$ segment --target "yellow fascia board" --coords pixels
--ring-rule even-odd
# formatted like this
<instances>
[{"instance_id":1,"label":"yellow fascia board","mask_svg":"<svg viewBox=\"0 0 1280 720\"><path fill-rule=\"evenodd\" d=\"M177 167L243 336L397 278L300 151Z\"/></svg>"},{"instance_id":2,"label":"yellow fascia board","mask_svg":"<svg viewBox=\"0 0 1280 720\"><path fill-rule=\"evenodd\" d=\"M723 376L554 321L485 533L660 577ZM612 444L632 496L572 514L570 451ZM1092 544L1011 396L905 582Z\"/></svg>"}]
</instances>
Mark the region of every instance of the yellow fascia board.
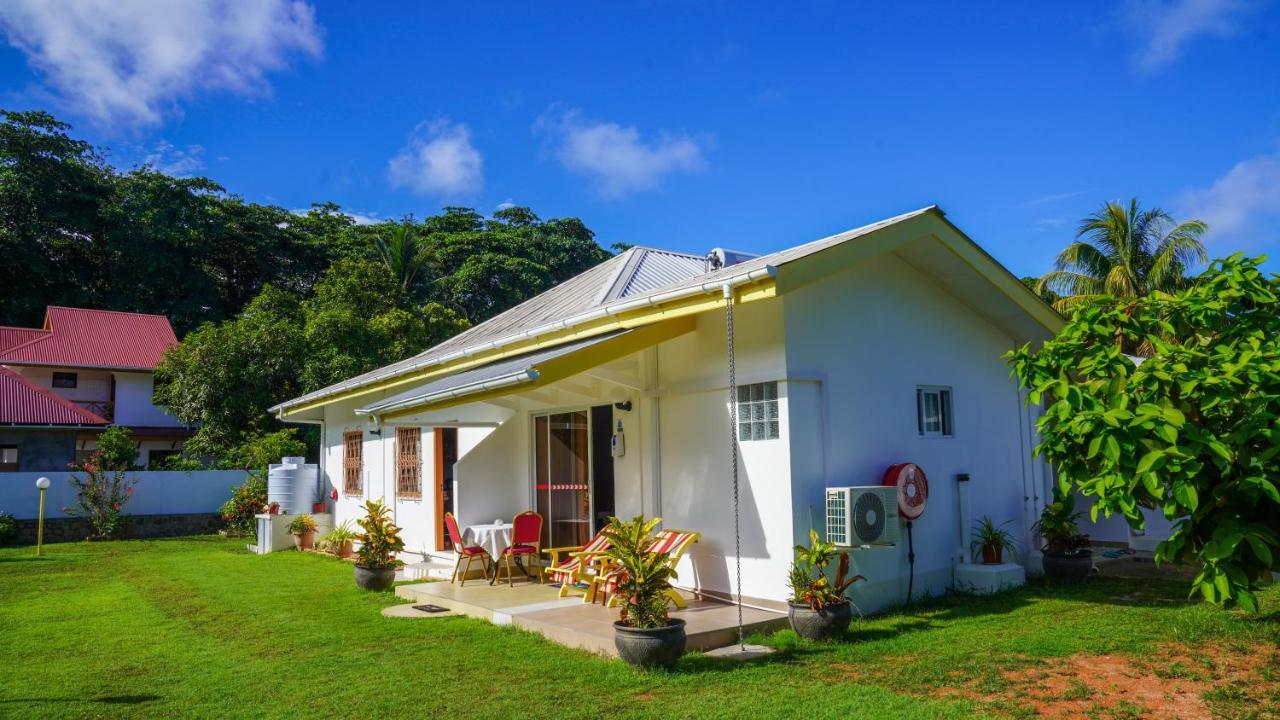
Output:
<instances>
[{"instance_id":1,"label":"yellow fascia board","mask_svg":"<svg viewBox=\"0 0 1280 720\"><path fill-rule=\"evenodd\" d=\"M614 315L601 317L567 328L439 365L432 366L352 389L283 411L279 416L283 419L337 402L348 400L381 391L399 388L452 374L507 358L621 329L632 329L672 319L693 315L723 307L725 298L719 292L708 293L676 299L663 304L633 309ZM775 296L774 278L770 276L734 288L735 303L743 303L767 299Z\"/></svg>"},{"instance_id":2,"label":"yellow fascia board","mask_svg":"<svg viewBox=\"0 0 1280 720\"><path fill-rule=\"evenodd\" d=\"M439 410L463 404L478 402L538 388L566 379L603 364L626 356L694 330L696 326L696 317L687 315L636 329L618 337L609 339L571 353L539 363L536 367L538 376L536 380L430 403L400 408L379 416L385 420L396 420L428 410Z\"/></svg>"}]
</instances>

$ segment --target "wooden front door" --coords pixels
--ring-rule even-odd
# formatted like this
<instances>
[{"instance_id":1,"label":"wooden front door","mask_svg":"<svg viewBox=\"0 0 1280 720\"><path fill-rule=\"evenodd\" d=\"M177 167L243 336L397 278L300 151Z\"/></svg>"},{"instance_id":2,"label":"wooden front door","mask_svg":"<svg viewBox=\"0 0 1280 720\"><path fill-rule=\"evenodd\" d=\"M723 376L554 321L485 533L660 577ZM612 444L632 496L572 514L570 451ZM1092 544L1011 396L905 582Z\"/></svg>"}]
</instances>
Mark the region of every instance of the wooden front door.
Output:
<instances>
[{"instance_id":1,"label":"wooden front door","mask_svg":"<svg viewBox=\"0 0 1280 720\"><path fill-rule=\"evenodd\" d=\"M445 531L444 520L445 513L454 511L453 502L454 466L457 460L457 428L439 428L434 429L434 474L436 497L436 548L442 551L452 549L452 543Z\"/></svg>"}]
</instances>

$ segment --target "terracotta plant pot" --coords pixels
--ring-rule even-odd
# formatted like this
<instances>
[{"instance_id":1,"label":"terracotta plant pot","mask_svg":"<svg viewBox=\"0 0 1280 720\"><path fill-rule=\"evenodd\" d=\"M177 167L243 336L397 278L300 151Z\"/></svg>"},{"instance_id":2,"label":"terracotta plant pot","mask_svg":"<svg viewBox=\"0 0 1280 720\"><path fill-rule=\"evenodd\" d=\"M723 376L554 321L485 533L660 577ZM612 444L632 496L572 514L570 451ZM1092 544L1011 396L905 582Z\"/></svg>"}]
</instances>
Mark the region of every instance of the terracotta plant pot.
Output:
<instances>
[{"instance_id":1,"label":"terracotta plant pot","mask_svg":"<svg viewBox=\"0 0 1280 720\"><path fill-rule=\"evenodd\" d=\"M988 546L984 546L982 549L983 564L991 565L1000 564L1002 560L1003 550Z\"/></svg>"},{"instance_id":2,"label":"terracotta plant pot","mask_svg":"<svg viewBox=\"0 0 1280 720\"><path fill-rule=\"evenodd\" d=\"M326 504L322 501L320 502L313 503L313 513L318 514L324 513L326 510Z\"/></svg>"},{"instance_id":3,"label":"terracotta plant pot","mask_svg":"<svg viewBox=\"0 0 1280 720\"><path fill-rule=\"evenodd\" d=\"M304 534L293 534L293 538L296 549L300 551L305 550L309 550L314 548L315 531L311 531Z\"/></svg>"},{"instance_id":4,"label":"terracotta plant pot","mask_svg":"<svg viewBox=\"0 0 1280 720\"><path fill-rule=\"evenodd\" d=\"M335 554L339 559L348 559L352 557L354 553L353 550L353 545L352 541L346 541L338 550Z\"/></svg>"}]
</instances>

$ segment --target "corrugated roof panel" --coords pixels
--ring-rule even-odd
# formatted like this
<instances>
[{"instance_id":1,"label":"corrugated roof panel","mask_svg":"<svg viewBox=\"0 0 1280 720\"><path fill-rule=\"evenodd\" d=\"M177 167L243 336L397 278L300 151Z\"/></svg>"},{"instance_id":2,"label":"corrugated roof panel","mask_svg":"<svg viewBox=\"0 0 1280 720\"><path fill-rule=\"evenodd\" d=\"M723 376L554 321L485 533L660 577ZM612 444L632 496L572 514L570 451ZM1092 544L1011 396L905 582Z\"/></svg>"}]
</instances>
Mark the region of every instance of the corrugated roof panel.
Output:
<instances>
[{"instance_id":1,"label":"corrugated roof panel","mask_svg":"<svg viewBox=\"0 0 1280 720\"><path fill-rule=\"evenodd\" d=\"M498 361L429 382L372 404L360 411L364 413L377 413L386 408L398 405L407 401L435 395L470 386L478 386L487 381L536 370L539 364L619 336L630 331L622 330Z\"/></svg>"},{"instance_id":2,"label":"corrugated roof panel","mask_svg":"<svg viewBox=\"0 0 1280 720\"><path fill-rule=\"evenodd\" d=\"M0 351L0 363L152 370L158 364L165 349L178 343L167 317L158 315L51 306L47 309L44 333L25 343Z\"/></svg>"},{"instance_id":3,"label":"corrugated roof panel","mask_svg":"<svg viewBox=\"0 0 1280 720\"><path fill-rule=\"evenodd\" d=\"M42 329L5 326L0 326L0 353L9 349L48 335L48 331Z\"/></svg>"},{"instance_id":4,"label":"corrugated roof panel","mask_svg":"<svg viewBox=\"0 0 1280 720\"><path fill-rule=\"evenodd\" d=\"M0 367L0 425L66 425L71 426L108 425L106 420L41 387L34 384L8 368Z\"/></svg>"},{"instance_id":5,"label":"corrugated roof panel","mask_svg":"<svg viewBox=\"0 0 1280 720\"><path fill-rule=\"evenodd\" d=\"M645 249L642 259L631 274L617 290L617 294L607 299L623 298L640 295L665 286L701 275L707 271L704 257L653 249Z\"/></svg>"},{"instance_id":6,"label":"corrugated roof panel","mask_svg":"<svg viewBox=\"0 0 1280 720\"><path fill-rule=\"evenodd\" d=\"M394 376L411 368L431 365L438 359L451 353L491 342L514 338L526 331L594 309L658 294L682 290L781 265L930 212L940 212L935 205L920 209L781 251L751 259L710 272L684 275L695 256L645 248L632 248L537 296L418 355L281 403L273 410L306 403ZM655 257L652 272L635 272L646 264L641 251L665 254L670 258ZM636 279L634 290L627 289L627 295L614 295L614 287L626 287L632 277Z\"/></svg>"}]
</instances>

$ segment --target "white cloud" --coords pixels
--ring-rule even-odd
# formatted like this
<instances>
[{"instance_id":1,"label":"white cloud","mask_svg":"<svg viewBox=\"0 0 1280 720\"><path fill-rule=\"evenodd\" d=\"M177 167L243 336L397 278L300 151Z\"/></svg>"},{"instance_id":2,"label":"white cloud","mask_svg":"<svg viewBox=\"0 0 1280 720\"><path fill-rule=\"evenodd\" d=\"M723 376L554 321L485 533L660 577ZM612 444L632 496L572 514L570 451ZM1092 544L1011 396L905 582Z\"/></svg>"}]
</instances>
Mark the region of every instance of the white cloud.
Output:
<instances>
[{"instance_id":1,"label":"white cloud","mask_svg":"<svg viewBox=\"0 0 1280 720\"><path fill-rule=\"evenodd\" d=\"M496 206L495 210L499 211L511 208L517 206L512 198L507 198Z\"/></svg>"},{"instance_id":2,"label":"white cloud","mask_svg":"<svg viewBox=\"0 0 1280 720\"><path fill-rule=\"evenodd\" d=\"M371 225L383 223L389 221L375 212L365 212L346 210L340 210L341 214L353 220L356 225ZM306 216L311 212L313 208L293 208L288 211L295 215Z\"/></svg>"},{"instance_id":3,"label":"white cloud","mask_svg":"<svg viewBox=\"0 0 1280 720\"><path fill-rule=\"evenodd\" d=\"M1207 188L1195 189L1186 192L1175 203L1181 219L1199 219L1210 225L1207 239L1214 240L1229 237L1244 239L1245 235L1258 230L1259 224L1267 217L1280 217L1280 152L1256 156L1239 162Z\"/></svg>"},{"instance_id":4,"label":"white cloud","mask_svg":"<svg viewBox=\"0 0 1280 720\"><path fill-rule=\"evenodd\" d=\"M184 148L177 147L165 140L161 140L143 155L140 164L150 166L155 170L174 177L189 177L195 175L205 167L203 146L196 144L188 145Z\"/></svg>"},{"instance_id":5,"label":"white cloud","mask_svg":"<svg viewBox=\"0 0 1280 720\"><path fill-rule=\"evenodd\" d=\"M1154 72L1176 61L1187 43L1201 36L1226 36L1238 31L1240 18L1252 9L1253 4L1247 0L1129 0L1124 9L1129 25L1143 40L1143 45L1134 51L1133 60L1136 67L1142 72Z\"/></svg>"},{"instance_id":6,"label":"white cloud","mask_svg":"<svg viewBox=\"0 0 1280 720\"><path fill-rule=\"evenodd\" d=\"M392 187L404 187L418 195L453 197L477 192L483 186L483 159L480 153L472 144L469 128L462 124L451 124L444 118L432 122L420 124L410 136L405 146L389 162L388 177Z\"/></svg>"},{"instance_id":7,"label":"white cloud","mask_svg":"<svg viewBox=\"0 0 1280 720\"><path fill-rule=\"evenodd\" d=\"M1071 191L1051 194L1038 197L1022 203L1022 207L1028 207L1058 202L1064 200L1069 199L1083 195L1089 191Z\"/></svg>"},{"instance_id":8,"label":"white cloud","mask_svg":"<svg viewBox=\"0 0 1280 720\"><path fill-rule=\"evenodd\" d=\"M44 0L7 0L0 4L0 29L69 106L99 121L132 125L156 124L182 100L212 89L252 95L269 92L268 74L285 68L295 52L317 58L322 52L321 32L310 4L296 0L80 0L76 2L48 2Z\"/></svg>"},{"instance_id":9,"label":"white cloud","mask_svg":"<svg viewBox=\"0 0 1280 720\"><path fill-rule=\"evenodd\" d=\"M535 123L535 130L551 136L557 156L566 169L594 180L597 192L604 198L615 199L634 192L655 188L665 176L675 173L702 171L706 165L702 145L685 134L660 133L646 141L636 127L607 122L594 122L583 119L579 110L553 107Z\"/></svg>"}]
</instances>

